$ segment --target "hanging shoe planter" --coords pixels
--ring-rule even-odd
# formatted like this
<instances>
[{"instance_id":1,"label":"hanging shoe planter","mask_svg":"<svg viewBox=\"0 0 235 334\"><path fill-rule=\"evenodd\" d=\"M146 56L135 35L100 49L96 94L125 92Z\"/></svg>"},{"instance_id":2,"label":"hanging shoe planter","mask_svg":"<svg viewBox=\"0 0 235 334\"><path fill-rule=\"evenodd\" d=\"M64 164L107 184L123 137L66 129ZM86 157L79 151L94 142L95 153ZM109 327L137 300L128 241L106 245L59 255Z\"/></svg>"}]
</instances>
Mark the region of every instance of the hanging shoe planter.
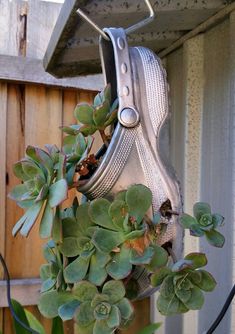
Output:
<instances>
[{"instance_id":1,"label":"hanging shoe planter","mask_svg":"<svg viewBox=\"0 0 235 334\"><path fill-rule=\"evenodd\" d=\"M90 199L101 197L114 198L116 194L135 184L142 184L148 187L152 193L152 204L148 217L150 221L154 215L161 215L161 207L167 202L170 210L179 214L181 210L181 199L178 182L170 166L162 162L159 144L159 138L161 129L169 114L166 75L160 61L153 52L143 47L129 48L124 29L104 29L110 40L101 39L100 46L103 70L106 82L111 83L112 103L118 98L119 103L118 112L118 120L112 135L111 140L99 166L92 176L79 190ZM161 218L165 231L158 239L158 244L162 245L168 243L172 245L175 253L180 257L182 248L182 229L178 222L178 215L167 214ZM143 270L144 283L138 269L139 280L142 280L140 287L148 289L149 282L146 278L147 274ZM139 297L146 296L146 291L139 291Z\"/></svg>"},{"instance_id":2,"label":"hanging shoe planter","mask_svg":"<svg viewBox=\"0 0 235 334\"><path fill-rule=\"evenodd\" d=\"M213 246L223 247L224 237L215 229L223 223L223 217L218 214L212 214L210 206L205 203L197 203L194 207L194 217L182 213L182 204L179 184L171 166L163 157L164 153L159 143L160 133L169 115L168 90L165 71L159 58L151 51L143 47L129 47L124 28L106 28L101 32L100 45L100 53L106 88L96 96L93 105L79 104L75 110L75 117L81 123L61 128L66 134L61 150L53 145L47 145L47 151L29 146L26 151L26 157L14 165L15 175L23 182L12 190L10 197L27 211L16 224L13 230L14 235L19 232L27 236L40 214L40 237L51 238L44 248L44 253L47 263L41 267L42 288L39 308L44 317L53 318L60 316L63 321L74 319L78 326L80 334L111 334L117 329L127 328L134 316L134 311L131 301L149 296L160 289L157 308L164 315L173 315L201 308L204 301L203 291L212 291L217 283L207 271L200 269L208 263L204 253L190 253L182 260L183 229L188 228L193 236L205 236ZM75 197L71 207L63 209L62 205L72 188L83 194L85 199L80 205ZM98 131L105 144L96 155L89 155L94 140L91 136ZM127 33L140 27L141 23L127 29ZM153 18L150 10L150 18L144 20L144 24Z\"/></svg>"}]
</instances>

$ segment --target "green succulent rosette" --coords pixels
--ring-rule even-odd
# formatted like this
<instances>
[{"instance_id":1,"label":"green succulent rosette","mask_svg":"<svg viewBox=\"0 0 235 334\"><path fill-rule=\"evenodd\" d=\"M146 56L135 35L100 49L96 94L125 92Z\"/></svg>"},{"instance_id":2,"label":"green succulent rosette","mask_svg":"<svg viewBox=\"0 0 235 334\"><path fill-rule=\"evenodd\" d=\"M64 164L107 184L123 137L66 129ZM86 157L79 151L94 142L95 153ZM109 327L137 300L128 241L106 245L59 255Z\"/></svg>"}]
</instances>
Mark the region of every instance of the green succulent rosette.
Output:
<instances>
[{"instance_id":1,"label":"green succulent rosette","mask_svg":"<svg viewBox=\"0 0 235 334\"><path fill-rule=\"evenodd\" d=\"M95 245L92 239L93 235L97 228L91 219L88 213L89 205L91 205L87 202L79 206L76 211L76 216L68 216L62 219L63 240L59 247L60 252L65 256L69 258L73 258L64 269L64 278L67 283L75 283L83 280L86 276L89 281L98 286L104 283L108 275L105 267L110 259L109 253L100 251Z\"/></svg>"},{"instance_id":2,"label":"green succulent rosette","mask_svg":"<svg viewBox=\"0 0 235 334\"><path fill-rule=\"evenodd\" d=\"M101 294L99 293L97 287L86 281L81 282L76 285L73 290L73 293L81 303L75 315L75 321L77 321L79 333L84 334L111 334L118 328L122 327L133 318L133 307L127 298L125 298L125 289L123 283L120 281L115 281L111 280L104 284Z\"/></svg>"},{"instance_id":3,"label":"green succulent rosette","mask_svg":"<svg viewBox=\"0 0 235 334\"><path fill-rule=\"evenodd\" d=\"M13 229L13 235L16 235L19 231L23 236L27 236L41 212L42 216L40 223L40 235L42 238L46 238L50 236L53 224L55 211L54 209L67 198L67 193L68 189L65 177L65 156L61 154L56 146L48 146L48 152L36 147L28 146L26 150L26 157L15 164L13 168L14 173L22 182L22 184L15 186L9 195L10 198L16 201L18 205L26 210L25 214L17 222Z\"/></svg>"},{"instance_id":4,"label":"green succulent rosette","mask_svg":"<svg viewBox=\"0 0 235 334\"><path fill-rule=\"evenodd\" d=\"M151 244L148 233L149 231L149 226L144 218L152 203L152 193L145 185L131 185L127 190L117 194L112 204L106 199L101 198L90 202L89 213L92 220L99 227L93 234L92 241L99 251L111 254L111 259L106 266L107 273L113 278L118 280L126 277L131 273L133 265L148 265L155 268L157 262L155 257L161 258L162 264L165 265L168 259L167 252L159 246Z\"/></svg>"},{"instance_id":5,"label":"green succulent rosette","mask_svg":"<svg viewBox=\"0 0 235 334\"><path fill-rule=\"evenodd\" d=\"M204 301L204 296L202 291L208 292L213 291L216 285L216 282L211 274L203 269L198 269L207 265L207 259L204 253L189 253L184 259L177 262L171 267L163 267L157 270L151 277L151 282L154 287L160 287L159 296L157 300L157 307L160 313L166 316L177 314L184 313L190 310L197 310L202 308Z\"/></svg>"},{"instance_id":6,"label":"green succulent rosette","mask_svg":"<svg viewBox=\"0 0 235 334\"><path fill-rule=\"evenodd\" d=\"M132 305L126 297L125 299L125 289L123 283L120 281L109 281L104 284L101 292L99 292L96 286L87 281L82 281L75 285L72 291L48 291L41 294L38 307L41 313L47 318L53 318L59 316L64 321L74 318L78 326L79 334L111 334L118 328L122 328L133 319L134 310Z\"/></svg>"},{"instance_id":7,"label":"green succulent rosette","mask_svg":"<svg viewBox=\"0 0 235 334\"><path fill-rule=\"evenodd\" d=\"M194 205L193 209L194 217L187 214L182 214L180 218L181 225L186 229L190 229L190 234L194 236L200 237L205 235L207 240L212 246L219 247L223 247L225 240L224 236L216 230L216 229L222 225L224 221L224 217L218 213L212 214L210 205L203 202L199 202Z\"/></svg>"}]
</instances>

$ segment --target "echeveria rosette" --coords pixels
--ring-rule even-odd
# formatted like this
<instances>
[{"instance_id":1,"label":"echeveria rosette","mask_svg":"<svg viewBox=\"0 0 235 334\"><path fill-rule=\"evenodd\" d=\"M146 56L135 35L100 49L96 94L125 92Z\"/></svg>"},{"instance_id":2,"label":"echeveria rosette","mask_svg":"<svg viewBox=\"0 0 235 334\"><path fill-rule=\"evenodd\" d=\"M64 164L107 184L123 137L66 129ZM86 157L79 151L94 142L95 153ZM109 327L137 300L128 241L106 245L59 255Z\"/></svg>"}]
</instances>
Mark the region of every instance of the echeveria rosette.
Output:
<instances>
[{"instance_id":1,"label":"echeveria rosette","mask_svg":"<svg viewBox=\"0 0 235 334\"><path fill-rule=\"evenodd\" d=\"M74 173L75 175L77 165L81 162L87 157L92 146L93 140L93 139L90 135L86 138L80 133L76 134L71 134L65 137L63 143L62 151L66 156L66 178L69 185L73 184Z\"/></svg>"},{"instance_id":2,"label":"echeveria rosette","mask_svg":"<svg viewBox=\"0 0 235 334\"><path fill-rule=\"evenodd\" d=\"M60 245L59 249L64 256L71 258L77 257L64 268L64 278L67 283L75 283L81 281L86 277L91 282L99 286L104 283L107 277L106 265L110 259L110 255L97 249L97 248L93 242L92 237L97 228L89 217L88 213L89 203L84 203L77 208L76 217L67 217L62 220L63 234L63 241Z\"/></svg>"},{"instance_id":3,"label":"echeveria rosette","mask_svg":"<svg viewBox=\"0 0 235 334\"><path fill-rule=\"evenodd\" d=\"M22 182L22 184L15 186L9 195L10 198L16 201L18 205L26 210L25 214L17 222L13 229L13 235L16 235L19 231L23 236L27 236L36 221L40 212L42 213L40 224L40 235L42 238L46 238L50 236L54 219L55 208L67 198L67 193L68 189L64 174L65 172L65 156L61 154L55 146L48 147L48 149L51 154L37 147L28 146L26 150L26 157L15 164L13 168L14 173Z\"/></svg>"},{"instance_id":4,"label":"echeveria rosette","mask_svg":"<svg viewBox=\"0 0 235 334\"><path fill-rule=\"evenodd\" d=\"M190 234L194 236L200 237L205 235L207 239L210 244L216 247L223 247L225 240L224 236L215 229L222 225L224 221L224 217L218 213L212 214L210 205L203 202L199 202L194 205L193 209L194 217L184 213L180 216L180 221L183 227L190 230Z\"/></svg>"},{"instance_id":5,"label":"echeveria rosette","mask_svg":"<svg viewBox=\"0 0 235 334\"><path fill-rule=\"evenodd\" d=\"M144 219L145 214L152 204L152 193L145 185L131 185L127 190L118 194L112 204L107 200L102 198L92 201L90 205L89 212L91 218L96 225L101 226L94 233L92 240L97 249L105 253L111 254L111 260L106 267L108 274L115 279L122 279L126 277L131 273L132 265L155 265L156 261L151 263L152 258L157 254L161 256L165 256L164 265L167 260L167 253L160 247L151 245L148 236L148 226Z\"/></svg>"},{"instance_id":6,"label":"echeveria rosette","mask_svg":"<svg viewBox=\"0 0 235 334\"><path fill-rule=\"evenodd\" d=\"M190 310L197 310L202 308L204 301L204 296L202 291L208 292L213 291L216 285L216 282L211 274L203 269L198 269L207 265L207 259L204 253L189 253L184 259L177 262L170 268L166 267L159 268L151 277L151 282L154 287L160 287L159 296L157 300L157 307L160 313L166 316L177 314L184 313Z\"/></svg>"},{"instance_id":7,"label":"echeveria rosette","mask_svg":"<svg viewBox=\"0 0 235 334\"><path fill-rule=\"evenodd\" d=\"M82 103L77 106L74 112L76 120L82 125L73 125L69 127L63 127L62 130L66 133L70 135L76 135L81 132L85 137L94 134L98 130L102 130L104 131L106 127L112 124L116 121L117 117L117 112L118 100L115 100L111 105L111 87L109 83L103 91L97 94L94 100L93 105L86 103Z\"/></svg>"},{"instance_id":8,"label":"echeveria rosette","mask_svg":"<svg viewBox=\"0 0 235 334\"><path fill-rule=\"evenodd\" d=\"M73 294L78 300L81 303L76 312L74 318L78 325L79 334L111 334L117 329L122 327L133 318L133 307L127 298L125 298L125 289L123 283L119 281L112 280L105 283L100 294L97 287L89 282L83 281L77 284L73 289Z\"/></svg>"}]
</instances>

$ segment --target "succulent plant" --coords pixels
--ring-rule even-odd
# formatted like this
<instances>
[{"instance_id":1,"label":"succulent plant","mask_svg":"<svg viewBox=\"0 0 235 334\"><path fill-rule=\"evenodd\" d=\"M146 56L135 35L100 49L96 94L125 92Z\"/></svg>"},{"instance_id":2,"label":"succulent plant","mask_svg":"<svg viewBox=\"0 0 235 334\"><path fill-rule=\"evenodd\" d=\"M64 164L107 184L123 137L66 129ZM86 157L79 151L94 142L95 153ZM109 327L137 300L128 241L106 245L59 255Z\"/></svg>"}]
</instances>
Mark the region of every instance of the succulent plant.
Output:
<instances>
[{"instance_id":1,"label":"succulent plant","mask_svg":"<svg viewBox=\"0 0 235 334\"><path fill-rule=\"evenodd\" d=\"M64 280L63 273L63 263L60 255L53 240L49 240L51 241L47 242L43 249L44 258L46 259L48 263L41 266L40 271L40 276L42 280L42 283L41 292L44 292L55 289L61 290L66 289L67 285Z\"/></svg>"},{"instance_id":2,"label":"succulent plant","mask_svg":"<svg viewBox=\"0 0 235 334\"><path fill-rule=\"evenodd\" d=\"M106 267L108 274L115 279L122 279L129 275L132 269L132 265L141 265L150 264L153 257L164 257L164 265L168 258L166 251L160 247L151 245L148 236L148 224L145 222L144 217L152 202L152 195L150 190L143 185L132 185L124 192L119 193L111 204L107 199L100 198L91 202L89 210L90 217L96 225L101 227L94 232L92 239L95 246L101 251L107 253L111 253L112 258ZM156 263L153 260L152 264Z\"/></svg>"},{"instance_id":3,"label":"succulent plant","mask_svg":"<svg viewBox=\"0 0 235 334\"><path fill-rule=\"evenodd\" d=\"M157 214L151 219L149 218L152 204L152 193L146 186L139 184L131 185L128 189L117 194L112 202L104 198L100 198L79 205L76 196L71 206L62 210L62 204L67 198L68 188L78 188L79 182L75 179L75 175L86 175L94 171L98 163L97 157L89 154L93 141L92 134L99 131L106 147L109 143L109 138L105 133L106 126L116 123L118 99L111 104L111 88L109 84L102 92L96 95L93 105L79 104L75 110L75 116L79 124L61 128L66 134L61 151L54 145L46 145L47 151L29 145L26 150L26 157L14 165L14 173L23 182L13 189L9 196L26 211L13 228L13 236L19 232L26 237L39 216L40 218L40 237L52 237L46 244L43 251L47 262L41 267L40 275L43 280L38 308L44 317L64 320L75 319L80 334L111 334L118 328L127 328L133 317L133 308L128 299L136 298L139 292L138 277L132 274L134 268L136 272L147 273L149 283L151 275L151 285L160 288L157 306L160 312L166 316L201 308L204 301L203 291L212 291L216 285L214 278L207 271L200 269L208 263L204 253L191 253L177 263L172 250L173 265L168 259L168 252L157 243L166 230L166 218L168 213L179 214L171 210L171 204L168 199L162 204ZM223 223L223 217L218 214L212 214L210 206L206 203L196 203L194 207L194 217L183 213L180 217L181 224L195 236L205 235L208 241L216 247L223 247L224 237L215 229ZM158 324L151 324L139 333L150 333L160 326Z\"/></svg>"},{"instance_id":4,"label":"succulent plant","mask_svg":"<svg viewBox=\"0 0 235 334\"><path fill-rule=\"evenodd\" d=\"M218 213L214 214L211 213L211 208L209 204L202 202L198 202L193 206L194 217L184 213L180 216L180 221L183 227L190 230L191 235L199 237L205 235L207 239L210 244L216 247L223 247L225 239L223 235L216 230L216 228L222 225L224 220L224 217Z\"/></svg>"},{"instance_id":5,"label":"succulent plant","mask_svg":"<svg viewBox=\"0 0 235 334\"><path fill-rule=\"evenodd\" d=\"M216 286L216 282L211 274L204 270L198 268L204 267L207 263L207 259L204 253L189 253L184 259L177 262L170 268L168 267L163 267L157 270L151 277L151 282L154 287L160 287L159 296L157 300L157 307L160 313L164 315L170 315L184 313L190 310L196 310L202 308L204 301L204 296L201 290L208 292L213 290Z\"/></svg>"},{"instance_id":6,"label":"succulent plant","mask_svg":"<svg viewBox=\"0 0 235 334\"><path fill-rule=\"evenodd\" d=\"M77 284L73 289L73 294L81 303L75 315L75 320L78 325L79 333L84 334L111 334L118 328L125 326L126 323L132 319L133 315L133 307L127 298L125 298L125 289L123 283L120 281L114 281L112 280L105 283L100 294L96 286L86 281L83 281Z\"/></svg>"},{"instance_id":7,"label":"succulent plant","mask_svg":"<svg viewBox=\"0 0 235 334\"><path fill-rule=\"evenodd\" d=\"M92 240L93 233L97 228L91 220L88 214L89 203L84 203L77 208L76 217L67 217L62 220L63 234L63 241L60 246L61 253L67 257L77 257L73 261L68 264L64 270L64 277L66 282L71 283L79 282L87 276L88 280L98 286L104 283L107 277L107 273L105 266L110 259L109 253L106 253L98 250Z\"/></svg>"},{"instance_id":8,"label":"succulent plant","mask_svg":"<svg viewBox=\"0 0 235 334\"><path fill-rule=\"evenodd\" d=\"M91 148L93 141L92 137L88 136L86 139L81 133L80 133L73 135L75 134L68 135L64 138L62 150L63 152L66 156L66 176L68 184L71 185L73 182L74 175L76 170L76 167L85 159L86 159Z\"/></svg>"},{"instance_id":9,"label":"succulent plant","mask_svg":"<svg viewBox=\"0 0 235 334\"><path fill-rule=\"evenodd\" d=\"M65 179L65 172L64 168L65 160L65 156L59 152L55 146L48 146L49 153L37 147L28 146L26 150L26 157L15 164L13 168L14 173L22 182L22 184L15 186L9 195L10 198L16 201L19 206L26 209L25 213L17 222L13 229L13 235L16 235L19 231L22 235L27 236L34 224L41 211L42 215L40 225L40 235L42 238L46 238L50 236L53 224L54 216L54 208L57 206L67 198L67 183Z\"/></svg>"},{"instance_id":10,"label":"succulent plant","mask_svg":"<svg viewBox=\"0 0 235 334\"><path fill-rule=\"evenodd\" d=\"M109 83L104 89L104 90L96 95L93 105L86 103L79 104L76 108L74 112L76 119L83 125L73 125L69 127L63 127L62 130L67 133L71 135L76 135L81 132L85 136L94 134L97 130L104 131L106 127L112 124L116 121L117 117L117 112L118 100L115 100L111 105L111 87Z\"/></svg>"}]
</instances>

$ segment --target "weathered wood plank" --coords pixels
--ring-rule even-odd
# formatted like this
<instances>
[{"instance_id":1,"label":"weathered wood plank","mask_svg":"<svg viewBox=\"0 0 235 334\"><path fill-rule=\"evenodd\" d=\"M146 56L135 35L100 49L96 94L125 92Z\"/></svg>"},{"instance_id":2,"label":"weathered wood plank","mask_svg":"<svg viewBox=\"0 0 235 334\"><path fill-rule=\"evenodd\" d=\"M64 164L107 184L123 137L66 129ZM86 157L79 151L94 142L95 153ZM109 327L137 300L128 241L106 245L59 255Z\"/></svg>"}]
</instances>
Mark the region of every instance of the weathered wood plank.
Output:
<instances>
[{"instance_id":1,"label":"weathered wood plank","mask_svg":"<svg viewBox=\"0 0 235 334\"><path fill-rule=\"evenodd\" d=\"M0 176L0 209L1 207L0 214L0 253L5 257L5 213L6 181L6 138L7 128L6 130L7 122L7 84L0 84L0 103L1 107L0 118L0 143L1 141L0 150L1 161ZM0 279L3 275L2 268L0 268Z\"/></svg>"},{"instance_id":2,"label":"weathered wood plank","mask_svg":"<svg viewBox=\"0 0 235 334\"><path fill-rule=\"evenodd\" d=\"M6 194L6 143L7 109L7 84L3 83L2 85L0 82L0 103L1 107L0 118L0 143L1 141L0 150L1 161L0 176L0 209L1 207L0 214L0 252L4 257L5 255L5 212L6 198L5 200ZM0 330L3 330L3 313L0 309ZM1 267L0 270L0 279L4 278L3 277L3 272Z\"/></svg>"},{"instance_id":3,"label":"weathered wood plank","mask_svg":"<svg viewBox=\"0 0 235 334\"><path fill-rule=\"evenodd\" d=\"M7 171L8 179L6 192L8 193L12 188L15 185L19 183L18 179L14 176L12 168L13 163L20 159L23 155L24 145L24 86L10 85L8 85L7 118L7 130L6 145ZM21 238L14 239L12 236L12 228L23 213L23 210L18 207L15 202L7 198L6 201L6 216L5 235L6 239L5 244L5 259L12 278L21 278L25 268L25 264L21 261L27 262L25 248L25 241ZM9 310L5 309L3 311L4 315L3 320L3 333L7 333L11 334L14 333L9 316ZM31 254L31 250L27 253ZM31 275L27 276L31 278Z\"/></svg>"},{"instance_id":4,"label":"weathered wood plank","mask_svg":"<svg viewBox=\"0 0 235 334\"><path fill-rule=\"evenodd\" d=\"M35 279L25 279L11 280L11 297L19 302L24 306L29 305L36 305L38 302L39 294L41 286L41 280L37 278L33 278ZM0 281L0 307L8 307L6 281L1 280L3 281Z\"/></svg>"},{"instance_id":5,"label":"weathered wood plank","mask_svg":"<svg viewBox=\"0 0 235 334\"><path fill-rule=\"evenodd\" d=\"M27 21L27 53L26 51L27 56L35 58L42 59L44 55L55 24L59 14L62 4L60 3L47 2L39 0L29 0L29 7Z\"/></svg>"},{"instance_id":6,"label":"weathered wood plank","mask_svg":"<svg viewBox=\"0 0 235 334\"><path fill-rule=\"evenodd\" d=\"M27 8L27 3L22 0L16 0L12 1L0 1L0 54L13 55L24 55L25 51L25 33L26 25L25 16Z\"/></svg>"},{"instance_id":7,"label":"weathered wood plank","mask_svg":"<svg viewBox=\"0 0 235 334\"><path fill-rule=\"evenodd\" d=\"M49 88L41 86L35 86L27 85L25 88L25 146L32 145L42 147L47 143L57 144L60 148L61 142L61 132L59 127L62 123L62 91L58 89ZM32 230L28 239L24 241L24 246L25 254L21 263L24 267L23 272L24 277L38 277L41 264L46 262L42 253L42 246L45 244L46 240L41 240L39 236L39 225L37 221L35 226ZM50 334L50 323L41 315L40 320L46 328L46 332ZM36 306L32 310L34 315L38 314Z\"/></svg>"},{"instance_id":8,"label":"weathered wood plank","mask_svg":"<svg viewBox=\"0 0 235 334\"><path fill-rule=\"evenodd\" d=\"M83 76L72 78L57 79L45 71L42 64L41 60L32 58L24 57L9 56L5 55L0 55L0 81L5 81L22 83L33 84L40 84L64 88L73 88L77 89L97 91L102 89L103 85L103 75L97 75Z\"/></svg>"}]
</instances>

